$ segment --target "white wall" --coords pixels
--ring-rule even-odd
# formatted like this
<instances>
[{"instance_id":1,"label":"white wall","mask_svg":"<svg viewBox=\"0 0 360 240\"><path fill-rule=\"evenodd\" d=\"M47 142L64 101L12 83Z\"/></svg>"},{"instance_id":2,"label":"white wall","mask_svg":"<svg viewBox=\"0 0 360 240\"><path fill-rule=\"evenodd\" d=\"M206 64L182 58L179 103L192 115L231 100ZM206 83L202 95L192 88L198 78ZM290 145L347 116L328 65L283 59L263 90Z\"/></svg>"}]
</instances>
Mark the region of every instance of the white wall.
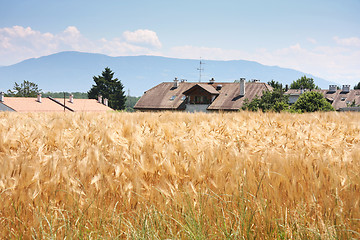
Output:
<instances>
[{"instance_id":1,"label":"white wall","mask_svg":"<svg viewBox=\"0 0 360 240\"><path fill-rule=\"evenodd\" d=\"M186 108L185 111L188 112L207 112L207 108L209 107L209 104L186 104Z\"/></svg>"},{"instance_id":2,"label":"white wall","mask_svg":"<svg viewBox=\"0 0 360 240\"><path fill-rule=\"evenodd\" d=\"M289 104L292 104L296 102L296 101L299 97L299 95L289 95Z\"/></svg>"}]
</instances>

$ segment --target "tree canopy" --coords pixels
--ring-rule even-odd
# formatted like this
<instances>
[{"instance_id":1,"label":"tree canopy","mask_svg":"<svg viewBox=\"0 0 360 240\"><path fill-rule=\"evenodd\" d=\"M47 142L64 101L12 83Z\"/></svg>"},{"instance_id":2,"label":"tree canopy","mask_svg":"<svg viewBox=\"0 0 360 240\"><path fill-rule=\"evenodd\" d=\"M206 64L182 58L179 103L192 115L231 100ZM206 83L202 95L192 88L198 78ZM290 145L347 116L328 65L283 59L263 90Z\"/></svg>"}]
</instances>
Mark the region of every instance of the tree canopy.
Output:
<instances>
[{"instance_id":1,"label":"tree canopy","mask_svg":"<svg viewBox=\"0 0 360 240\"><path fill-rule=\"evenodd\" d=\"M281 83L277 81L272 80L267 83L267 84L271 86L272 88L273 86L273 89L283 90L283 88L282 83Z\"/></svg>"},{"instance_id":2,"label":"tree canopy","mask_svg":"<svg viewBox=\"0 0 360 240\"><path fill-rule=\"evenodd\" d=\"M135 111L134 108L135 105L140 98L141 97L127 96L126 103L125 102L126 108L124 109L128 112L133 112Z\"/></svg>"},{"instance_id":3,"label":"tree canopy","mask_svg":"<svg viewBox=\"0 0 360 240\"><path fill-rule=\"evenodd\" d=\"M313 78L307 78L305 75L300 78L292 82L290 86L290 89L319 89L319 87L315 85Z\"/></svg>"},{"instance_id":4,"label":"tree canopy","mask_svg":"<svg viewBox=\"0 0 360 240\"><path fill-rule=\"evenodd\" d=\"M42 90L38 88L38 85L32 82L24 80L20 85L16 82L15 83L12 91L10 88L7 92L7 96L14 97L36 97Z\"/></svg>"},{"instance_id":5,"label":"tree canopy","mask_svg":"<svg viewBox=\"0 0 360 240\"><path fill-rule=\"evenodd\" d=\"M334 109L332 105L326 100L320 92L310 91L312 92L306 92L300 95L296 102L292 105L291 109L298 112L305 112L326 111L334 111Z\"/></svg>"},{"instance_id":6,"label":"tree canopy","mask_svg":"<svg viewBox=\"0 0 360 240\"><path fill-rule=\"evenodd\" d=\"M354 86L354 89L360 89L360 81L358 84Z\"/></svg>"},{"instance_id":7,"label":"tree canopy","mask_svg":"<svg viewBox=\"0 0 360 240\"><path fill-rule=\"evenodd\" d=\"M262 97L260 98L257 97L250 102L246 98L245 100L242 109L245 110L253 111L257 111L260 109L264 112L269 111L282 112L280 111L287 110L289 106L288 103L288 96L284 95L282 91L283 90L276 89L275 87L274 91L264 91Z\"/></svg>"},{"instance_id":8,"label":"tree canopy","mask_svg":"<svg viewBox=\"0 0 360 240\"><path fill-rule=\"evenodd\" d=\"M64 97L64 93L65 93L66 97L67 96L73 95L74 99L88 99L88 95L87 92L50 92L49 91L47 92L43 92L42 95L44 97L50 97L48 96L55 98L62 98Z\"/></svg>"},{"instance_id":9,"label":"tree canopy","mask_svg":"<svg viewBox=\"0 0 360 240\"><path fill-rule=\"evenodd\" d=\"M101 76L94 76L93 79L96 82L88 92L88 99L97 99L100 94L103 98L107 98L109 103L109 107L110 107L116 110L121 110L125 109L126 95L125 97L124 87L120 80L116 79L118 78L113 79L114 75L110 68L106 67Z\"/></svg>"}]
</instances>

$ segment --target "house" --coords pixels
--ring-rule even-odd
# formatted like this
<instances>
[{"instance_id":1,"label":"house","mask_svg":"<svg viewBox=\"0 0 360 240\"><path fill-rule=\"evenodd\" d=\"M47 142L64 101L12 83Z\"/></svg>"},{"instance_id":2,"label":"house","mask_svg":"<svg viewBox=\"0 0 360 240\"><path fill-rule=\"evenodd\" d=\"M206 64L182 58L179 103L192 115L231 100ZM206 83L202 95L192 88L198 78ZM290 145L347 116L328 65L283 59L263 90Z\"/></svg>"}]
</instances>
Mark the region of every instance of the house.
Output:
<instances>
[{"instance_id":1,"label":"house","mask_svg":"<svg viewBox=\"0 0 360 240\"><path fill-rule=\"evenodd\" d=\"M65 100L65 106L64 103L64 99L55 99L50 97L46 98L42 98L41 94L38 95L37 98L13 97L4 97L4 93L0 93L0 111L26 112L90 112L102 112L111 111L112 109L104 104L103 105L100 97L98 100L92 99L78 99L74 100L73 95L70 96L69 100ZM104 102L107 103L106 98Z\"/></svg>"},{"instance_id":2,"label":"house","mask_svg":"<svg viewBox=\"0 0 360 240\"><path fill-rule=\"evenodd\" d=\"M179 81L175 78L174 82L164 82L156 86L145 92L143 96L139 100L134 107L135 110L144 111L148 111L171 110L191 112L224 111L235 111L240 110L246 98L250 101L256 97L261 97L264 91L272 91L272 87L265 83L262 83L258 81L246 82L244 78L240 78L240 82L217 82L213 79L206 83L202 83Z\"/></svg>"},{"instance_id":3,"label":"house","mask_svg":"<svg viewBox=\"0 0 360 240\"><path fill-rule=\"evenodd\" d=\"M340 111L350 110L354 111L356 109L348 108L351 104L360 105L360 89L355 90L351 90L349 85L343 85L341 89L337 89L337 85L329 85L329 89L319 90L321 89L314 89L310 90L304 89L290 89L284 93L289 96L289 104L294 104L301 94L307 91L314 91L319 92L331 103L335 110Z\"/></svg>"}]
</instances>

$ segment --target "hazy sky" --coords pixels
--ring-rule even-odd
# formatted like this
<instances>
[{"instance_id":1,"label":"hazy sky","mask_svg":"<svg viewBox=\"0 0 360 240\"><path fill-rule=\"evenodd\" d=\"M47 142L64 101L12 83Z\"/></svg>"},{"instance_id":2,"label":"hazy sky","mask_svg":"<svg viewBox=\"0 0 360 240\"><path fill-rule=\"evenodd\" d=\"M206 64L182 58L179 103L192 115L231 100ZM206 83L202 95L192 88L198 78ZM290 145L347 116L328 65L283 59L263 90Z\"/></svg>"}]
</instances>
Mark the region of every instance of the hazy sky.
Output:
<instances>
[{"instance_id":1,"label":"hazy sky","mask_svg":"<svg viewBox=\"0 0 360 240\"><path fill-rule=\"evenodd\" d=\"M352 85L360 81L360 0L254 0L250 1L232 0L213 1L193 0L172 1L168 0L105 0L101 1L81 0L0 0L0 65L10 65L31 57L38 57L62 51L77 51L101 53L113 56L136 55L156 55L180 58L226 60L252 60L267 65L274 65L291 68L343 84L348 83Z\"/></svg>"}]
</instances>

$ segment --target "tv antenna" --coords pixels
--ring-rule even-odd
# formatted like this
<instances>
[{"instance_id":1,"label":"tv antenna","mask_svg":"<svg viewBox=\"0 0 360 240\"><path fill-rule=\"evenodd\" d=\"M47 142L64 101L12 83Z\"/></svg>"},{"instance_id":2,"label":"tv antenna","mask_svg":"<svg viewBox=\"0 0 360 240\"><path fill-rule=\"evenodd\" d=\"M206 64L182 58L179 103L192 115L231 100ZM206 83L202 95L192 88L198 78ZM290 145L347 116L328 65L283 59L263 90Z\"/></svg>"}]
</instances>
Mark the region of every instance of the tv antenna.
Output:
<instances>
[{"instance_id":1,"label":"tv antenna","mask_svg":"<svg viewBox=\"0 0 360 240\"><path fill-rule=\"evenodd\" d=\"M199 62L200 67L196 69L199 71L199 82L201 82L202 72L203 70L204 72L204 68L202 68L202 64L206 64L203 62L202 61L200 56L200 64Z\"/></svg>"}]
</instances>

